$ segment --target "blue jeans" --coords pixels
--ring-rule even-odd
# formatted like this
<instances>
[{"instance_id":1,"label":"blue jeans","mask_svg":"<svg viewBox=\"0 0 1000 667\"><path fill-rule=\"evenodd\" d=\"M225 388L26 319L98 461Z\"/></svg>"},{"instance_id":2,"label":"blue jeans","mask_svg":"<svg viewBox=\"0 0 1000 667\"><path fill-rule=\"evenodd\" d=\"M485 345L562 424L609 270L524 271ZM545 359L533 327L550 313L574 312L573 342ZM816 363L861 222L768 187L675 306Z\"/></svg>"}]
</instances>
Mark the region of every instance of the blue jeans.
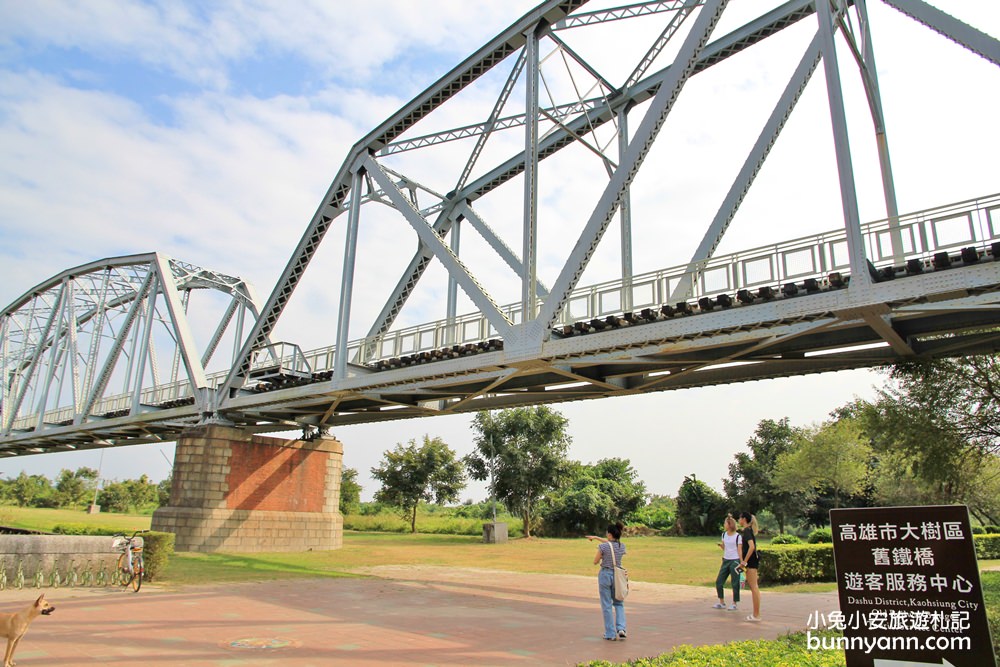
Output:
<instances>
[{"instance_id":1,"label":"blue jeans","mask_svg":"<svg viewBox=\"0 0 1000 667\"><path fill-rule=\"evenodd\" d=\"M612 569L601 567L598 578L600 598L604 625L604 638L617 637L617 631L626 631L626 620L623 602L614 599L614 577Z\"/></svg>"}]
</instances>

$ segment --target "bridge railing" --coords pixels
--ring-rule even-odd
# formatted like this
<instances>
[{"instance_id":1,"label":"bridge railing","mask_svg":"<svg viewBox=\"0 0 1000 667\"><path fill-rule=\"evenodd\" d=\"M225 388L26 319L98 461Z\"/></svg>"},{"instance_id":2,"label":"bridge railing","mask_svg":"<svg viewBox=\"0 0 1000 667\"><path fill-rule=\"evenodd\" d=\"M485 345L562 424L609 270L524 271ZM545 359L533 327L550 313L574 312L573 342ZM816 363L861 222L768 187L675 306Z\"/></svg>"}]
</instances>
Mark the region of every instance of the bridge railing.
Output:
<instances>
[{"instance_id":1,"label":"bridge railing","mask_svg":"<svg viewBox=\"0 0 1000 667\"><path fill-rule=\"evenodd\" d=\"M559 318L560 325L668 304L673 300L695 300L767 285L780 286L786 282L826 276L833 271L845 272L850 265L845 230L837 230L711 258L696 264L669 268L634 276L629 282L618 279L573 290ZM1000 194L997 194L899 216L895 229L888 218L861 225L866 255L875 264L904 262L912 258L928 259L936 253L971 246L983 247L1000 240ZM365 363L437 350L448 346L482 342L499 336L479 312L465 315L396 330L374 337L352 341L348 347L348 360ZM304 352L291 345L285 355L285 348L272 350L267 359L285 368L308 369L312 374L330 372L335 366L336 346ZM142 390L139 403L149 406L161 406L193 397L188 381L179 381ZM97 402L92 414L105 415L126 414L131 405L131 394L106 397ZM45 412L45 424L70 424L75 414L71 407ZM37 414L15 419L14 430L32 429L37 422ZM520 303L500 308L514 324L521 322ZM210 388L217 388L226 378L227 370L207 376ZM894 253L892 238L898 236L900 253ZM691 290L680 296L677 288L689 285Z\"/></svg>"},{"instance_id":2,"label":"bridge railing","mask_svg":"<svg viewBox=\"0 0 1000 667\"><path fill-rule=\"evenodd\" d=\"M823 276L835 271L846 273L850 263L845 229L841 229L711 258L691 266L685 265L634 276L629 282L618 279L574 290L556 323L563 325L649 307L657 307L675 300L696 300L702 297ZM938 252L971 245L981 246L1000 239L1000 194L899 216L897 228L900 240L900 258L895 256L892 245L893 229L889 218L862 225L866 254L873 263L929 257ZM439 349L448 345L485 340L497 335L483 315L475 313L448 320L441 320L391 332L352 345L351 359L359 346L367 351L366 362ZM520 320L520 303L501 308L516 325ZM691 291L680 296L677 289L689 283ZM335 351L330 347L322 350L331 360ZM313 363L313 369L333 367L329 366Z\"/></svg>"}]
</instances>

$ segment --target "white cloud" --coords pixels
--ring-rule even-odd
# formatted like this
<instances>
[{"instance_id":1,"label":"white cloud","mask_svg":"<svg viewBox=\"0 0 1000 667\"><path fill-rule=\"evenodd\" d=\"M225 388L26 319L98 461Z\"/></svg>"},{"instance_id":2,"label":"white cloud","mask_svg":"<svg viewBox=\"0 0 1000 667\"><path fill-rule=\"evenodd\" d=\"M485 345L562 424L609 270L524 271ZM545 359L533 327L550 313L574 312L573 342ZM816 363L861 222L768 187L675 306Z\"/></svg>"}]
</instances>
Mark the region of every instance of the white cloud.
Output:
<instances>
[{"instance_id":1,"label":"white cloud","mask_svg":"<svg viewBox=\"0 0 1000 667\"><path fill-rule=\"evenodd\" d=\"M275 3L257 0L211 3L156 1L151 2L96 0L84 3L43 0L30 3L6 2L1 7L5 21L0 22L0 47L9 53L20 48L39 50L49 47L77 50L110 62L136 61L195 84L224 90L230 82L230 68L243 61L272 56L292 56L317 68L325 76L348 82L368 81L379 69L405 52L446 54L451 58L465 55L471 45L485 40L514 20L516 11L530 7L529 3L464 3L460 11L450 11L448 2L405 3L382 0L363 2L333 2L314 0Z\"/></svg>"}]
</instances>

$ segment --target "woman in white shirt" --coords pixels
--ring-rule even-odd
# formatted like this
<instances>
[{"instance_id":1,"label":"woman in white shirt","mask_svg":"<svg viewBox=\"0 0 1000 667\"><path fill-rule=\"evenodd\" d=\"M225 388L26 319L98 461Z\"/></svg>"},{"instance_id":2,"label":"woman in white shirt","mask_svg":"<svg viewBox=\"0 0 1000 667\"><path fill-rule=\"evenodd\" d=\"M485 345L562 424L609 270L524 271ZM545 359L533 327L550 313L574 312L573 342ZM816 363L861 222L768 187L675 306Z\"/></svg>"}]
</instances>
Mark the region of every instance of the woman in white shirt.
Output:
<instances>
[{"instance_id":1,"label":"woman in white shirt","mask_svg":"<svg viewBox=\"0 0 1000 667\"><path fill-rule=\"evenodd\" d=\"M724 550L722 562L716 581L716 589L719 602L714 605L714 609L726 609L724 594L724 587L727 577L732 579L733 603L727 608L731 611L737 611L740 598L740 550L742 538L737 529L736 521L731 515L727 515L724 524L726 532L721 535L721 542L717 545Z\"/></svg>"}]
</instances>

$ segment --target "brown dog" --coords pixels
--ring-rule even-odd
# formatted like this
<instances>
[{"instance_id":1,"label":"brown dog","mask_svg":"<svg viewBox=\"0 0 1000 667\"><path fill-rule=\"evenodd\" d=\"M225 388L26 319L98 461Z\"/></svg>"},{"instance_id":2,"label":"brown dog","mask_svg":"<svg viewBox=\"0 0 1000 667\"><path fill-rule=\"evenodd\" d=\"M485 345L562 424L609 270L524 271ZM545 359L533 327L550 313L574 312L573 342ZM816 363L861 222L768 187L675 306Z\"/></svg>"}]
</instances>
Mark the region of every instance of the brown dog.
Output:
<instances>
[{"instance_id":1,"label":"brown dog","mask_svg":"<svg viewBox=\"0 0 1000 667\"><path fill-rule=\"evenodd\" d=\"M49 615L55 608L46 601L44 594L25 609L15 613L0 613L0 636L7 638L7 644L3 667L14 667L13 655L20 640L26 632L31 622L40 615Z\"/></svg>"}]
</instances>

